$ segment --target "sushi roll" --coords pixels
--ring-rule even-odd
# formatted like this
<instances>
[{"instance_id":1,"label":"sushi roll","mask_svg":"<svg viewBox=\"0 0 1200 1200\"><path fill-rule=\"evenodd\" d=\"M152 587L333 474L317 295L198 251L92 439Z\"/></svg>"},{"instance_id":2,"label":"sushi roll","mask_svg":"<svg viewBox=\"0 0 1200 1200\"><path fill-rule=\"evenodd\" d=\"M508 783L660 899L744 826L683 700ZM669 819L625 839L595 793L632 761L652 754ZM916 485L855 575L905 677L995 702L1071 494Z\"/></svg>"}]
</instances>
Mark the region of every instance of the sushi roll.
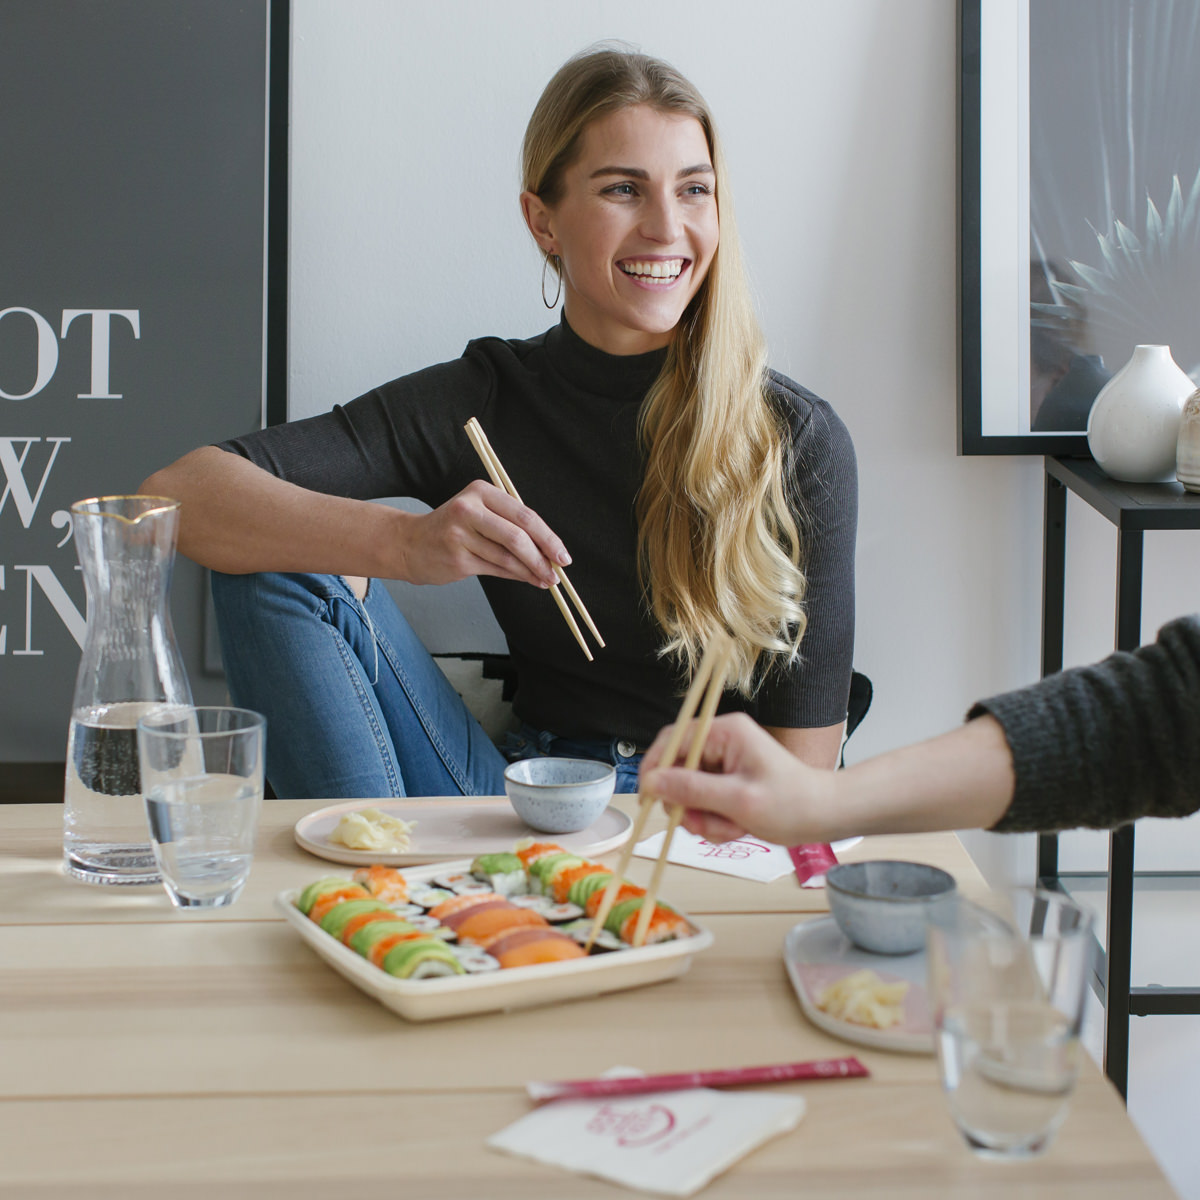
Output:
<instances>
[{"instance_id":1,"label":"sushi roll","mask_svg":"<svg viewBox=\"0 0 1200 1200\"><path fill-rule=\"evenodd\" d=\"M675 912L663 904L656 904L648 926L645 941L647 945L689 935L691 929L687 922ZM605 923L605 929L615 934L625 943L631 944L637 924L639 914L645 899L644 895L628 898L615 903Z\"/></svg>"},{"instance_id":2,"label":"sushi roll","mask_svg":"<svg viewBox=\"0 0 1200 1200\"><path fill-rule=\"evenodd\" d=\"M368 897L346 899L332 906L319 920L320 927L335 938L341 940L346 925L352 918L374 912L382 912L391 917L391 910L382 902Z\"/></svg>"},{"instance_id":3,"label":"sushi roll","mask_svg":"<svg viewBox=\"0 0 1200 1200\"><path fill-rule=\"evenodd\" d=\"M614 907L623 901L632 898L639 898L645 895L645 889L623 881L615 894L613 902ZM585 914L589 917L594 917L598 911L605 892L605 886L597 886L593 892L588 896L584 905Z\"/></svg>"},{"instance_id":4,"label":"sushi roll","mask_svg":"<svg viewBox=\"0 0 1200 1200\"><path fill-rule=\"evenodd\" d=\"M394 903L389 905L397 916L405 918L424 914L426 910L422 906L409 902L405 903Z\"/></svg>"},{"instance_id":5,"label":"sushi roll","mask_svg":"<svg viewBox=\"0 0 1200 1200\"><path fill-rule=\"evenodd\" d=\"M479 893L460 896L452 896L430 909L429 915L443 923L458 913L481 904L504 902L504 898L494 893Z\"/></svg>"},{"instance_id":6,"label":"sushi roll","mask_svg":"<svg viewBox=\"0 0 1200 1200\"><path fill-rule=\"evenodd\" d=\"M530 892L548 895L552 894L552 882L555 875L561 871L584 865L584 860L578 856L563 852L543 855L534 860L528 867Z\"/></svg>"},{"instance_id":7,"label":"sushi roll","mask_svg":"<svg viewBox=\"0 0 1200 1200\"><path fill-rule=\"evenodd\" d=\"M446 901L454 898L455 893L447 889L418 884L411 888L409 894L409 901L418 905L427 910L431 910Z\"/></svg>"},{"instance_id":8,"label":"sushi roll","mask_svg":"<svg viewBox=\"0 0 1200 1200\"><path fill-rule=\"evenodd\" d=\"M466 974L465 969L451 950L442 942L432 938L421 938L402 942L394 946L384 955L381 965L385 972L397 978L415 980L424 978Z\"/></svg>"},{"instance_id":9,"label":"sushi roll","mask_svg":"<svg viewBox=\"0 0 1200 1200\"><path fill-rule=\"evenodd\" d=\"M529 910L506 904L500 906L489 906L485 909L469 912L457 927L459 939L478 942L501 931L526 926L534 926L544 929L550 928L544 918Z\"/></svg>"},{"instance_id":10,"label":"sushi roll","mask_svg":"<svg viewBox=\"0 0 1200 1200\"><path fill-rule=\"evenodd\" d=\"M497 959L479 947L471 944L449 946L468 974L486 974L500 969L500 964Z\"/></svg>"},{"instance_id":11,"label":"sushi roll","mask_svg":"<svg viewBox=\"0 0 1200 1200\"><path fill-rule=\"evenodd\" d=\"M613 873L605 868L599 872L595 872L580 876L572 882L567 895L568 902L579 905L586 913L588 902L591 897L598 892L602 894L605 888L613 877Z\"/></svg>"},{"instance_id":12,"label":"sushi roll","mask_svg":"<svg viewBox=\"0 0 1200 1200\"><path fill-rule=\"evenodd\" d=\"M352 900L372 900L371 896L362 885L353 883L345 884L340 887L330 887L318 893L312 902L307 914L310 919L319 924L333 908L344 902Z\"/></svg>"},{"instance_id":13,"label":"sushi roll","mask_svg":"<svg viewBox=\"0 0 1200 1200\"><path fill-rule=\"evenodd\" d=\"M431 882L434 887L444 889L456 894L468 894L494 891L487 883L480 880L470 873L454 873L434 877Z\"/></svg>"},{"instance_id":14,"label":"sushi roll","mask_svg":"<svg viewBox=\"0 0 1200 1200\"><path fill-rule=\"evenodd\" d=\"M566 853L565 848L555 843L537 842L527 838L516 844L514 852L527 871L533 862L543 855L554 853Z\"/></svg>"},{"instance_id":15,"label":"sushi roll","mask_svg":"<svg viewBox=\"0 0 1200 1200\"><path fill-rule=\"evenodd\" d=\"M363 885L371 895L390 904L402 904L408 901L409 888L406 878L396 868L380 865L356 869L353 873L353 879Z\"/></svg>"},{"instance_id":16,"label":"sushi roll","mask_svg":"<svg viewBox=\"0 0 1200 1200\"><path fill-rule=\"evenodd\" d=\"M353 881L343 877L327 876L316 881L303 889L296 900L296 906L305 916L309 915L312 907L318 896L334 889L354 887Z\"/></svg>"},{"instance_id":17,"label":"sushi roll","mask_svg":"<svg viewBox=\"0 0 1200 1200\"><path fill-rule=\"evenodd\" d=\"M592 919L582 918L556 927L558 931L571 938L582 946L586 946L589 940L594 922ZM618 936L603 928L597 932L592 944L592 953L609 952L624 949L625 945Z\"/></svg>"},{"instance_id":18,"label":"sushi roll","mask_svg":"<svg viewBox=\"0 0 1200 1200\"><path fill-rule=\"evenodd\" d=\"M350 948L364 957L374 965L381 966L383 958L392 948L402 942L427 938L426 934L416 930L406 922L375 922L367 925L357 931L350 939Z\"/></svg>"},{"instance_id":19,"label":"sushi roll","mask_svg":"<svg viewBox=\"0 0 1200 1200\"><path fill-rule=\"evenodd\" d=\"M530 895L512 897L509 902L519 907L527 908L537 913L553 924L567 922L584 916L582 906L569 903L557 903L553 896L529 894Z\"/></svg>"},{"instance_id":20,"label":"sushi roll","mask_svg":"<svg viewBox=\"0 0 1200 1200\"><path fill-rule=\"evenodd\" d=\"M600 875L606 882L612 873L608 868L594 862L582 861L578 865L565 867L554 872L551 879L550 892L557 903L576 902L570 894L575 884L589 876Z\"/></svg>"},{"instance_id":21,"label":"sushi roll","mask_svg":"<svg viewBox=\"0 0 1200 1200\"><path fill-rule=\"evenodd\" d=\"M511 930L490 939L485 948L505 969L521 966L564 961L586 957L583 948L577 942L553 929L545 927Z\"/></svg>"},{"instance_id":22,"label":"sushi roll","mask_svg":"<svg viewBox=\"0 0 1200 1200\"><path fill-rule=\"evenodd\" d=\"M524 867L519 857L512 853L493 853L477 856L470 866L471 874L479 880L485 883L496 893L507 897L511 897L525 892L528 885Z\"/></svg>"},{"instance_id":23,"label":"sushi roll","mask_svg":"<svg viewBox=\"0 0 1200 1200\"><path fill-rule=\"evenodd\" d=\"M434 936L446 941L455 939L457 935L453 929L443 925L430 915L422 913L405 918L414 928L430 936Z\"/></svg>"},{"instance_id":24,"label":"sushi roll","mask_svg":"<svg viewBox=\"0 0 1200 1200\"><path fill-rule=\"evenodd\" d=\"M369 924L380 922L394 922L396 918L392 910L384 904L380 909L363 911L351 916L342 923L340 938L343 944L350 945L350 940L358 930ZM331 913L327 920L335 914Z\"/></svg>"}]
</instances>

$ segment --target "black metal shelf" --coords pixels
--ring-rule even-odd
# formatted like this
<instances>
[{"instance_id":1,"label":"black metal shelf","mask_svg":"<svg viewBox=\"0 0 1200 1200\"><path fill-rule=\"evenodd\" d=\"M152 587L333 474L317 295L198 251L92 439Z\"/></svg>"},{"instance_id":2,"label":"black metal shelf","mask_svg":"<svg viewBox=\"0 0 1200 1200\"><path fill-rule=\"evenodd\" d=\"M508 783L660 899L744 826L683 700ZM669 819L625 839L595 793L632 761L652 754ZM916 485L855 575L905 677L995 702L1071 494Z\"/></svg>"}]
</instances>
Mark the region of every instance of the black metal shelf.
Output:
<instances>
[{"instance_id":1,"label":"black metal shelf","mask_svg":"<svg viewBox=\"0 0 1200 1200\"><path fill-rule=\"evenodd\" d=\"M1067 491L1073 492L1117 528L1117 556L1115 649L1132 650L1140 644L1143 535L1146 530L1200 529L1200 495L1190 493L1177 483L1148 484L1126 483L1108 478L1091 460L1047 457L1045 461L1045 492L1042 657L1042 677L1061 671L1063 657ZM1200 1014L1200 987L1131 987L1135 839L1134 825L1126 825L1110 833L1106 951L1099 951L1096 988L1105 1005L1104 1069L1124 1097L1127 1093L1130 1016ZM1038 837L1038 875L1042 885L1063 890L1069 874L1058 870L1058 835L1044 833Z\"/></svg>"}]
</instances>

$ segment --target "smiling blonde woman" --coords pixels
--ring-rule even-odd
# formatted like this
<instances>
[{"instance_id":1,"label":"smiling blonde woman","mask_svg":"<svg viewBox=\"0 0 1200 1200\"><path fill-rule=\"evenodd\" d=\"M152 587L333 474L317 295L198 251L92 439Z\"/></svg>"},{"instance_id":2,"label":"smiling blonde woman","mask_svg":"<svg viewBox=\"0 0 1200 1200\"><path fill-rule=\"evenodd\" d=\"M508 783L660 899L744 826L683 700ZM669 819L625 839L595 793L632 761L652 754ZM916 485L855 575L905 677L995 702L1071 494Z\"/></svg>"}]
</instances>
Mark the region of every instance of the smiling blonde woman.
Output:
<instances>
[{"instance_id":1,"label":"smiling blonde woman","mask_svg":"<svg viewBox=\"0 0 1200 1200\"><path fill-rule=\"evenodd\" d=\"M526 131L522 212L544 259L543 297L562 292L563 318L544 334L525 340L477 339L460 358L393 381L330 413L196 450L142 485L184 500L180 549L214 569L214 591L231 693L269 717L268 775L280 796L500 794L505 759L543 753L602 758L617 765L619 790L634 790L641 751L671 717L704 644L718 628L732 632L737 645L736 679L722 707L750 712L791 751L816 766L834 765L846 710L853 642L856 475L850 436L827 403L766 367L764 344L748 298L723 157L711 115L695 87L664 62L622 49L598 49L568 61L546 88ZM497 749L479 729L376 579L439 583L477 575L508 641L519 683L513 705L522 727ZM608 645L587 662L543 591L566 564ZM523 505L486 481L462 426L476 417L523 496ZM418 516L368 502L387 495L421 498L433 511ZM372 577L364 596L346 579Z\"/></svg>"}]
</instances>

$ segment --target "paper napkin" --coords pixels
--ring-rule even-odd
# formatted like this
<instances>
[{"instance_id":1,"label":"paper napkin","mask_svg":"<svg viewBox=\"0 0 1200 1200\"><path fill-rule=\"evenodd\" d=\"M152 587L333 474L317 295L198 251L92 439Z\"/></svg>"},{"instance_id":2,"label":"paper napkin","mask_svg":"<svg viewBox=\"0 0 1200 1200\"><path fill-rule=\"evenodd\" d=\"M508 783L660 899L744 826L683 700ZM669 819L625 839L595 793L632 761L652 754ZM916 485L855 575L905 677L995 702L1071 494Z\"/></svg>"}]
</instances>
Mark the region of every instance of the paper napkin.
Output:
<instances>
[{"instance_id":1,"label":"paper napkin","mask_svg":"<svg viewBox=\"0 0 1200 1200\"><path fill-rule=\"evenodd\" d=\"M741 877L762 882L770 882L794 871L792 861L786 848L762 841L749 835L730 842L711 843L678 827L673 836L668 857L669 862ZM642 857L658 859L666 831L661 831L636 845L634 853Z\"/></svg>"},{"instance_id":2,"label":"paper napkin","mask_svg":"<svg viewBox=\"0 0 1200 1200\"><path fill-rule=\"evenodd\" d=\"M668 1196L690 1196L760 1144L795 1127L806 1111L803 1098L749 1092L729 1093L706 1088L597 1100L559 1100L540 1107L488 1139L488 1147L614 1182L633 1189Z\"/></svg>"},{"instance_id":3,"label":"paper napkin","mask_svg":"<svg viewBox=\"0 0 1200 1200\"><path fill-rule=\"evenodd\" d=\"M678 827L673 837L668 857L670 862L769 883L796 870L792 855L787 848L769 843L748 835L731 842L711 843ZM661 831L636 845L634 853L642 857L657 859L666 831ZM834 853L838 853L856 844L862 838L850 838L833 844ZM806 887L824 886L824 874L819 874L808 879L802 884Z\"/></svg>"}]
</instances>

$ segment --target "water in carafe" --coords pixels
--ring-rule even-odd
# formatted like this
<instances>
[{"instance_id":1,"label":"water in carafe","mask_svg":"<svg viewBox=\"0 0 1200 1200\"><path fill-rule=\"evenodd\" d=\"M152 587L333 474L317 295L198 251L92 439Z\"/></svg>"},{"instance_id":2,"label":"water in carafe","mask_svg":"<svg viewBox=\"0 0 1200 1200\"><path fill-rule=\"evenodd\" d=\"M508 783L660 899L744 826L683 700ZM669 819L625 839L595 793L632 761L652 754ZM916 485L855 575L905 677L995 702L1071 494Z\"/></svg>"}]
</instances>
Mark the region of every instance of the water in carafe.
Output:
<instances>
[{"instance_id":1,"label":"water in carafe","mask_svg":"<svg viewBox=\"0 0 1200 1200\"><path fill-rule=\"evenodd\" d=\"M73 535L84 578L87 600L87 623L68 736L64 799L64 857L67 873L86 882L106 884L136 884L160 881L150 843L138 764L136 723L143 714L163 705L191 705L191 693L170 620L168 595L179 513L178 501L148 496L116 496L81 501L72 506Z\"/></svg>"}]
</instances>

